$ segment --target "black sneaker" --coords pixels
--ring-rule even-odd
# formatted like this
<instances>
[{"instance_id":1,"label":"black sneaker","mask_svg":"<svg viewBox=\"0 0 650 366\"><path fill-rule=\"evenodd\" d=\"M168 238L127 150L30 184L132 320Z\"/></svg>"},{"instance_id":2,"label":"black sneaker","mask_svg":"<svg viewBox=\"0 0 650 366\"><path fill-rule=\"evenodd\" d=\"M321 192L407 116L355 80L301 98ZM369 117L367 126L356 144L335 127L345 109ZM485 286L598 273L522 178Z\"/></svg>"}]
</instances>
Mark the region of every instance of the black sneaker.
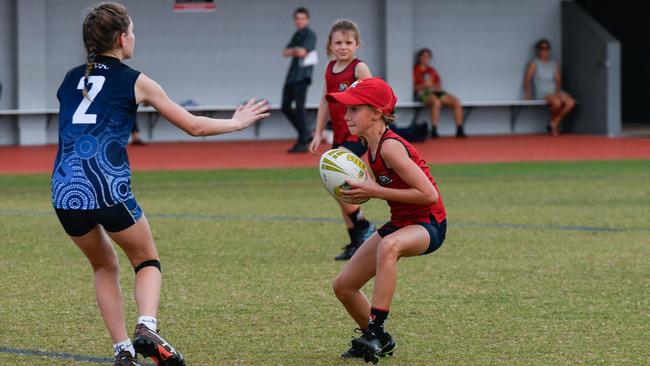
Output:
<instances>
[{"instance_id":1,"label":"black sneaker","mask_svg":"<svg viewBox=\"0 0 650 366\"><path fill-rule=\"evenodd\" d=\"M141 354L144 358L149 357L158 366L185 366L186 364L182 354L178 352L165 340L156 332L152 331L143 324L138 324L135 331L133 345L137 353Z\"/></svg>"},{"instance_id":2,"label":"black sneaker","mask_svg":"<svg viewBox=\"0 0 650 366\"><path fill-rule=\"evenodd\" d=\"M335 256L335 260L349 260L354 254L357 250L376 230L375 225L371 222L369 222L369 226L364 230L360 231L355 230L352 235L352 242L343 247L343 252Z\"/></svg>"},{"instance_id":3,"label":"black sneaker","mask_svg":"<svg viewBox=\"0 0 650 366\"><path fill-rule=\"evenodd\" d=\"M359 239L360 241L358 246L359 246L364 243L367 239L369 239L376 230L375 225L371 222L369 222L369 224L368 228L361 232L360 238Z\"/></svg>"},{"instance_id":4,"label":"black sneaker","mask_svg":"<svg viewBox=\"0 0 650 366\"><path fill-rule=\"evenodd\" d=\"M351 346L346 352L342 353L340 357L344 359L363 358L364 354L362 350L354 346Z\"/></svg>"},{"instance_id":5,"label":"black sneaker","mask_svg":"<svg viewBox=\"0 0 650 366\"><path fill-rule=\"evenodd\" d=\"M335 260L340 261L345 260L349 260L354 254L358 248L359 247L353 244L354 243L349 243L343 247L343 251L339 254L335 256Z\"/></svg>"},{"instance_id":6,"label":"black sneaker","mask_svg":"<svg viewBox=\"0 0 650 366\"><path fill-rule=\"evenodd\" d=\"M464 132L464 130L463 126L458 126L456 130L456 137L459 138L465 138L466 136Z\"/></svg>"},{"instance_id":7,"label":"black sneaker","mask_svg":"<svg viewBox=\"0 0 650 366\"><path fill-rule=\"evenodd\" d=\"M395 350L397 346L394 339L389 333L385 332L380 338L380 342L382 347L381 352L379 355L381 357L389 356L393 356ZM364 354L363 350L355 346L351 346L349 350L341 354L341 358L347 359L356 358L363 358ZM361 332L360 329L355 329L355 332Z\"/></svg>"},{"instance_id":8,"label":"black sneaker","mask_svg":"<svg viewBox=\"0 0 650 366\"><path fill-rule=\"evenodd\" d=\"M368 227L364 229L355 229L352 231L351 240L353 245L358 248L367 240L369 239L376 230L375 225L371 222L368 221Z\"/></svg>"},{"instance_id":9,"label":"black sneaker","mask_svg":"<svg viewBox=\"0 0 650 366\"><path fill-rule=\"evenodd\" d=\"M363 353L359 348L355 347L350 344L351 347L346 352L342 353L340 357L344 359L359 358L363 358ZM361 329L360 328L356 328L355 327L354 332L358 334L362 334L363 333Z\"/></svg>"},{"instance_id":10,"label":"black sneaker","mask_svg":"<svg viewBox=\"0 0 650 366\"><path fill-rule=\"evenodd\" d=\"M141 366L141 364L137 362L137 358L132 355L128 350L123 350L115 356L113 366Z\"/></svg>"},{"instance_id":11,"label":"black sneaker","mask_svg":"<svg viewBox=\"0 0 650 366\"><path fill-rule=\"evenodd\" d=\"M301 143L294 145L290 150L289 148L288 153L304 153L308 152L308 148L307 144L303 144Z\"/></svg>"},{"instance_id":12,"label":"black sneaker","mask_svg":"<svg viewBox=\"0 0 650 366\"><path fill-rule=\"evenodd\" d=\"M380 357L391 356L393 356L395 350L397 346L396 342L392 336L387 332L384 332L382 336L380 336L380 339L382 347Z\"/></svg>"},{"instance_id":13,"label":"black sneaker","mask_svg":"<svg viewBox=\"0 0 650 366\"><path fill-rule=\"evenodd\" d=\"M380 357L382 353L382 346L380 341L374 331L367 329L363 333L360 337L353 339L351 343L351 347L355 349L354 353L361 353L363 358L366 363L371 362L374 364L378 363Z\"/></svg>"},{"instance_id":14,"label":"black sneaker","mask_svg":"<svg viewBox=\"0 0 650 366\"><path fill-rule=\"evenodd\" d=\"M436 126L432 126L431 137L432 138L439 138L438 131L437 133L437 128Z\"/></svg>"}]
</instances>

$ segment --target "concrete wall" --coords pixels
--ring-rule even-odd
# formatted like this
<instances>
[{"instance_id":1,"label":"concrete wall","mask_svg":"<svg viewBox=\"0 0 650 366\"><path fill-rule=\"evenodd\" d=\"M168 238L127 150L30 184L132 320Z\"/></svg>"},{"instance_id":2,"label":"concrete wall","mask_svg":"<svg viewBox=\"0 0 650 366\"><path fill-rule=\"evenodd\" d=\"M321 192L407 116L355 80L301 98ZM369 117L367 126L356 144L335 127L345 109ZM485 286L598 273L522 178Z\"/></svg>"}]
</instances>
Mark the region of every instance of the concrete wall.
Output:
<instances>
[{"instance_id":1,"label":"concrete wall","mask_svg":"<svg viewBox=\"0 0 650 366\"><path fill-rule=\"evenodd\" d=\"M16 63L16 44L16 10L14 1L0 1L0 82L3 86L2 93L0 97L0 109L11 109L15 107L15 85L16 81L15 77Z\"/></svg>"},{"instance_id":2,"label":"concrete wall","mask_svg":"<svg viewBox=\"0 0 650 366\"><path fill-rule=\"evenodd\" d=\"M413 0L413 44L415 50L424 47L432 49L434 56L433 63L441 75L444 87L466 100L518 99L523 96L523 77L526 64L534 54L533 49L534 43L541 38L548 38L552 45L553 58L561 61L561 17L560 0L500 0L496 1L476 0Z\"/></svg>"},{"instance_id":3,"label":"concrete wall","mask_svg":"<svg viewBox=\"0 0 650 366\"><path fill-rule=\"evenodd\" d=\"M16 44L16 9L14 1L0 1L0 82L2 85L2 93L0 96L0 109L12 109L16 107ZM8 116L0 116L0 145L14 144L17 139L16 117Z\"/></svg>"},{"instance_id":4,"label":"concrete wall","mask_svg":"<svg viewBox=\"0 0 650 366\"><path fill-rule=\"evenodd\" d=\"M123 1L134 21L136 40L136 50L133 58L126 63L142 71L160 83L174 100L182 101L190 98L203 105L234 104L254 95L269 98L276 103L280 102L282 86L290 61L282 57L281 52L295 30L292 20L292 11L299 6L307 6L312 14L312 27L317 34L317 45L320 59L325 62L325 43L330 24L339 17L345 16L356 20L361 28L363 44L359 54L379 75L383 72L383 50L380 46L381 20L377 17L378 5L377 0L275 1L271 7L267 0L217 1L217 11L209 13L172 13L172 0L155 1ZM48 0L47 5L49 16L47 27L49 41L47 50L48 90L55 90L64 74L71 66L85 61L81 38L81 23L86 9L97 1L77 0ZM316 66L314 83L308 94L308 101L316 103L322 90L324 67ZM56 98L52 95L47 102L47 107L57 107Z\"/></svg>"},{"instance_id":5,"label":"concrete wall","mask_svg":"<svg viewBox=\"0 0 650 366\"><path fill-rule=\"evenodd\" d=\"M277 0L270 6L267 0L217 1L217 10L212 13L172 13L172 0L149 1L123 0L135 22L136 52L128 64L156 79L176 102L191 99L203 105L235 104L251 96L266 97L278 105L289 61L281 57L281 51L293 33L292 12L298 6L308 6L312 15L312 27L318 35L317 45L321 63L315 68L314 82L308 93L308 103L316 105L322 91L327 33L332 22L341 17L353 18L360 26L363 43L358 56L368 63L373 73L388 79L395 89L401 101L411 101L411 70L414 50L424 46L433 48L435 55L434 63L442 75L445 87L465 100L487 99L496 100L520 98L524 65L531 56L533 41L546 36L553 44L556 58L560 56L560 0L327 0ZM81 25L86 9L97 2L92 0L5 0L0 3L0 17L12 6L19 9L18 28L23 30L4 40L0 37L0 50L10 49L2 54L20 53L21 63L12 70L19 75L15 104L19 107L57 108L55 92L66 70L85 61L81 37ZM508 108L492 110L476 109L468 122L468 134L509 132ZM279 111L260 128L264 138L290 138L296 134ZM544 108L525 110L520 117L517 132L537 132L543 130L548 116ZM161 120L154 133L154 141L192 139ZM441 134L452 133L451 115L446 110L442 115ZM44 140L56 143L56 123L52 123ZM218 138L250 138L250 131ZM410 110L399 110L401 121L410 121ZM40 90L32 90L35 76L45 84ZM41 21L40 25L26 28L30 21ZM9 72L0 64L0 76ZM0 144L6 143L0 131ZM145 127L145 120L140 120L141 129ZM11 107L0 103L0 108Z\"/></svg>"},{"instance_id":6,"label":"concrete wall","mask_svg":"<svg viewBox=\"0 0 650 366\"><path fill-rule=\"evenodd\" d=\"M280 103L282 87L290 61L282 57L281 52L295 30L292 20L292 11L299 6L307 6L312 14L311 26L317 34L317 46L321 64L314 69L314 81L308 92L308 103L317 104L322 93L324 73L324 65L327 61L325 44L330 25L340 17L349 17L357 22L361 30L363 44L358 54L378 76L384 74L384 50L382 46L382 18L378 16L380 7L377 0L279 1L270 6L266 0L229 1L217 1L217 11L210 13L172 13L172 0L153 2L123 0L135 22L136 50L134 57L126 63L142 71L162 85L173 100L180 102L191 99L202 105L224 105L235 104L253 96L268 98L273 103ZM48 0L47 6L50 16L47 22L48 43L47 50L47 90L51 90L46 105L47 109L58 107L55 92L65 72L72 66L85 61L80 31L85 9L97 2L82 0ZM276 111L261 130L263 138L285 138L294 136L293 129L280 112ZM154 139L158 141L194 140L163 120L156 127ZM237 134L203 138L209 140L250 138L252 132L245 131ZM56 142L56 128L48 130L47 142ZM138 124L146 131L147 120L142 118ZM227 118L230 114L221 112L218 117Z\"/></svg>"},{"instance_id":7,"label":"concrete wall","mask_svg":"<svg viewBox=\"0 0 650 366\"><path fill-rule=\"evenodd\" d=\"M564 54L565 62L565 86L573 92L579 104L568 125L575 133L599 134L613 136L619 135L621 130L621 90L620 81L621 67L620 46L619 42L594 20L577 4L566 2L563 6L563 29L565 36Z\"/></svg>"},{"instance_id":8,"label":"concrete wall","mask_svg":"<svg viewBox=\"0 0 650 366\"><path fill-rule=\"evenodd\" d=\"M434 54L433 64L440 73L444 88L464 100L504 100L521 99L523 95L523 77L526 64L534 55L534 43L541 38L548 38L553 46L553 55L556 60L561 60L561 15L560 0L412 0L412 17L409 21L412 28L411 52L407 53L409 72L403 76L402 84L411 78L410 72L416 51L424 47L431 48ZM509 133L509 108L479 108L474 110L466 125L466 133L471 134L498 134ZM516 128L517 133L534 133L544 131L548 118L547 108L524 108L517 121ZM443 109L439 131L443 135L454 134L451 112ZM403 111L401 121L410 120L412 114L408 111ZM412 93L400 95L401 100L412 100ZM429 121L428 113L422 113L420 119Z\"/></svg>"}]
</instances>

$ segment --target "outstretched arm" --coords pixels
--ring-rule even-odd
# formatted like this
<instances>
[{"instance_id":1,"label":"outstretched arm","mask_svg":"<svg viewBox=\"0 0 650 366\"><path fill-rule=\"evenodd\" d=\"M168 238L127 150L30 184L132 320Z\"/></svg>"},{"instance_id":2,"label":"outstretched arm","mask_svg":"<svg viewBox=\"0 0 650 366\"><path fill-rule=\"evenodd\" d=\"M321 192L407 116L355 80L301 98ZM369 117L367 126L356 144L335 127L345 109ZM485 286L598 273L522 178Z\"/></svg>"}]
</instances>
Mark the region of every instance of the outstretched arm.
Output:
<instances>
[{"instance_id":1,"label":"outstretched arm","mask_svg":"<svg viewBox=\"0 0 650 366\"><path fill-rule=\"evenodd\" d=\"M253 123L259 120L270 116L268 102L264 100L256 103L254 98L250 100L244 105L238 106L231 119L217 119L200 116L195 116L171 100L160 85L145 75L141 73L136 82L135 87L136 102L149 104L159 112L164 117L172 123L187 133L193 136L206 136L223 134L244 129Z\"/></svg>"}]
</instances>

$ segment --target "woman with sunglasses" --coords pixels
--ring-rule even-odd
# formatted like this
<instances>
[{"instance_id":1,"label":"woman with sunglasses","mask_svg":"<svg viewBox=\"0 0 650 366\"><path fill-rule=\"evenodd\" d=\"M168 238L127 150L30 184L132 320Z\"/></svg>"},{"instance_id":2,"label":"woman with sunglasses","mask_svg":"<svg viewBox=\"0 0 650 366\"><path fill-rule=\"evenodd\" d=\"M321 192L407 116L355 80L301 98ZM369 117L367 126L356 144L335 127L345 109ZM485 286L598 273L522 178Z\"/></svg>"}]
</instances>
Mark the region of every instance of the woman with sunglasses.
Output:
<instances>
[{"instance_id":1,"label":"woman with sunglasses","mask_svg":"<svg viewBox=\"0 0 650 366\"><path fill-rule=\"evenodd\" d=\"M548 129L551 134L555 136L559 135L562 121L575 106L575 100L566 92L561 89L561 78L560 69L557 63L551 58L550 43L547 39L541 39L535 44L536 54L536 58L531 61L527 68L524 81L525 99L543 99L547 101L550 108L550 121Z\"/></svg>"}]
</instances>

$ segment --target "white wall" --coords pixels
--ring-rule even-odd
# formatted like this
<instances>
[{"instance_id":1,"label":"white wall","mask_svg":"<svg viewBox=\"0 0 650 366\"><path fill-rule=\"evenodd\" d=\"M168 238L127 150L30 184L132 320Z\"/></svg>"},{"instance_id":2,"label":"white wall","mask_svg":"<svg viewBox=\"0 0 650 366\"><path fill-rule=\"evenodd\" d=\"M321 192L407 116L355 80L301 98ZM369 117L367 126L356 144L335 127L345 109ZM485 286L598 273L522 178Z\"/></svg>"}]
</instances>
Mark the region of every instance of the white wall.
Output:
<instances>
[{"instance_id":1,"label":"white wall","mask_svg":"<svg viewBox=\"0 0 650 366\"><path fill-rule=\"evenodd\" d=\"M212 13L172 13L172 0L152 1L124 0L135 23L136 41L135 57L127 63L160 82L174 100L194 99L200 104L234 104L251 95L270 98L274 102L280 103L282 85L290 61L281 57L281 49L285 46L294 30L291 17L292 11L299 6L307 6L312 13L312 27L318 35L317 46L322 63L315 68L314 83L308 94L308 102L316 103L320 94L326 57L324 50L329 27L336 18L347 17L357 21L361 29L363 43L359 55L376 75L383 75L385 71L382 21L379 16L385 0L339 0L317 1L276 0L270 7L268 0L217 1L217 10ZM524 65L533 55L532 45L537 39L545 37L551 40L555 59L561 59L560 0L413 0L413 48L430 47L434 52L434 64L441 74L445 87L467 100L520 98ZM50 97L45 107L56 107L55 91L68 68L83 61L84 53L81 38L81 23L86 9L97 2L86 0L48 0L47 87ZM402 54L404 58L412 59L414 54Z\"/></svg>"},{"instance_id":2,"label":"white wall","mask_svg":"<svg viewBox=\"0 0 650 366\"><path fill-rule=\"evenodd\" d=\"M0 1L0 82L3 86L2 93L0 97L0 109L10 109L15 108L15 97L16 49L15 43L16 41L16 11L14 1Z\"/></svg>"},{"instance_id":3,"label":"white wall","mask_svg":"<svg viewBox=\"0 0 650 366\"><path fill-rule=\"evenodd\" d=\"M378 74L382 72L381 21L377 15L378 9L377 0L274 1L271 7L268 0L217 1L217 11L210 13L173 13L171 0L153 2L128 0L123 2L128 8L135 25L136 41L135 57L126 63L142 71L160 83L175 101L190 99L204 105L235 104L250 96L268 97L275 103L280 103L282 87L290 61L282 57L281 52L295 30L292 20L292 11L299 6L307 6L312 16L312 27L317 34L317 45L321 64L315 68L315 80L308 93L308 102L317 102L322 90L324 65L326 61L325 44L330 24L340 16L354 18L360 25L364 44L359 54ZM47 88L52 91L46 107L57 107L54 92L68 68L83 61L84 56L81 35L81 24L86 9L97 1L75 0L48 0L47 5L50 16L48 20L48 75Z\"/></svg>"},{"instance_id":4,"label":"white wall","mask_svg":"<svg viewBox=\"0 0 650 366\"><path fill-rule=\"evenodd\" d=\"M16 9L14 1L0 1L0 83L2 83L2 95L0 95L0 109L12 109L16 107ZM0 116L0 145L14 144L17 139L16 118L12 116Z\"/></svg>"},{"instance_id":5,"label":"white wall","mask_svg":"<svg viewBox=\"0 0 650 366\"><path fill-rule=\"evenodd\" d=\"M552 45L553 58L561 61L561 15L560 0L413 0L414 42L415 50L425 47L432 49L434 56L433 63L441 75L444 87L465 100L489 100L518 99L523 96L523 77L526 64L534 54L533 45L539 38L548 38Z\"/></svg>"},{"instance_id":6,"label":"white wall","mask_svg":"<svg viewBox=\"0 0 650 366\"><path fill-rule=\"evenodd\" d=\"M173 13L173 0L123 0L135 22L136 44L135 56L126 63L156 79L176 102L191 99L203 105L235 104L251 96L266 97L276 104L280 103L282 86L290 61L281 57L281 51L293 33L292 12L298 6L307 6L312 13L312 27L318 35L317 46L322 63L315 68L314 82L308 93L308 103L316 104L320 97L326 60L324 49L329 27L337 18L346 17L356 20L361 29L363 43L358 56L366 61L375 75L386 76L396 90L400 101L409 101L411 87L410 68L415 50L421 47L431 47L435 53L434 64L441 74L445 88L466 100L520 98L523 72L535 40L545 36L552 41L555 58L560 60L560 0L402 0L280 0L216 0L217 10L212 13ZM0 36L0 78L14 78L14 74L23 75L22 79L15 81L17 91L10 92L5 81L5 96L0 102L0 108L17 107L21 100L38 101L40 108L58 108L55 93L66 71L85 61L80 28L87 8L96 4L96 0L1 0L0 6ZM468 121L467 133L471 134L508 132L508 109L490 111L476 110ZM279 110L262 127L262 138L290 138L296 134ZM522 132L542 132L548 115L541 109L523 112L518 123ZM19 1L22 14L34 14L45 8L44 25L29 28L22 34L16 34L16 24L29 25L30 18L14 21L11 16ZM154 141L191 139L161 120L154 133ZM16 143L16 126L3 119L0 123L0 144ZM33 66L7 64L17 52L20 43L21 58L31 63L41 61L45 64ZM45 80L42 89L34 90L34 82L30 81L32 66ZM442 113L441 133L453 132L450 114ZM40 45L31 58L28 45L37 32L42 38L34 41ZM56 122L47 131L46 142L56 142ZM220 138L251 138L247 132ZM402 122L409 119L409 111L401 111Z\"/></svg>"}]
</instances>

